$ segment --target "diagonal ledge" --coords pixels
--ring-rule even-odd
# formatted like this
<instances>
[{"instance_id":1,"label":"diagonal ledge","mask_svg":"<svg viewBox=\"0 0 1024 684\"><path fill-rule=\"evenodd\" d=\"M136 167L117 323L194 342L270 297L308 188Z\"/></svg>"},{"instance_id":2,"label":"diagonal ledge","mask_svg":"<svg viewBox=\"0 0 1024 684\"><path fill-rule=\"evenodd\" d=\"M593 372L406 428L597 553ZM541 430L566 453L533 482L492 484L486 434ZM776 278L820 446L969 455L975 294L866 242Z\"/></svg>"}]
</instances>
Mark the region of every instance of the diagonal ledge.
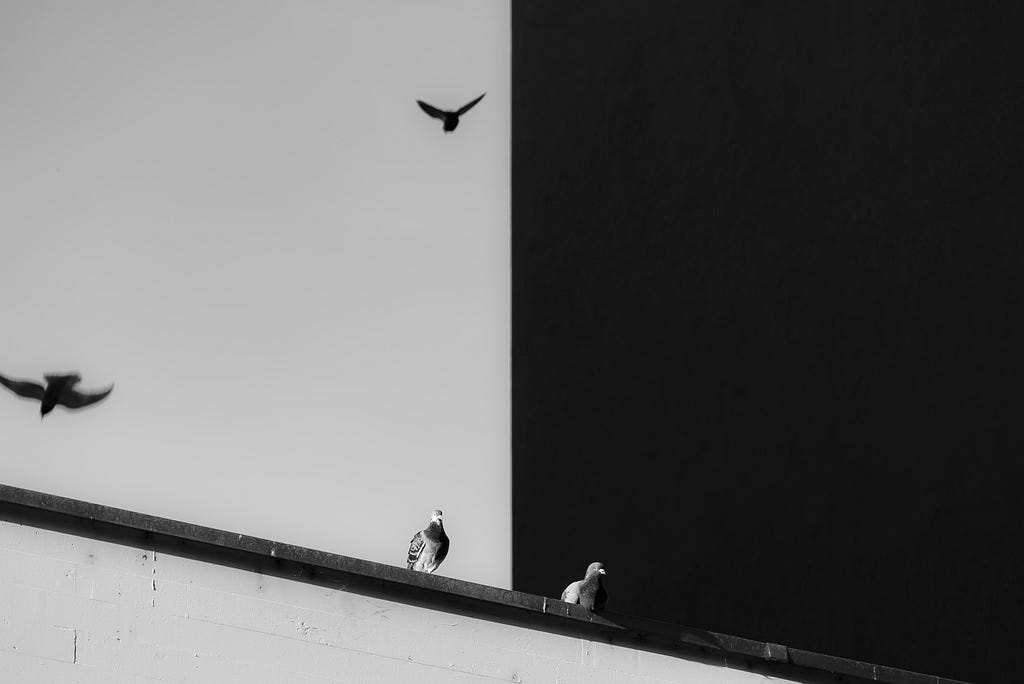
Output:
<instances>
[{"instance_id":1,"label":"diagonal ledge","mask_svg":"<svg viewBox=\"0 0 1024 684\"><path fill-rule=\"evenodd\" d=\"M706 631L609 611L596 614L559 600L437 575L430 575L380 563L6 485L0 483L0 519L90 538L163 551L171 554L426 607L581 638L597 640L775 676L795 676L808 683L844 681L895 684L959 684L963 682Z\"/></svg>"}]
</instances>

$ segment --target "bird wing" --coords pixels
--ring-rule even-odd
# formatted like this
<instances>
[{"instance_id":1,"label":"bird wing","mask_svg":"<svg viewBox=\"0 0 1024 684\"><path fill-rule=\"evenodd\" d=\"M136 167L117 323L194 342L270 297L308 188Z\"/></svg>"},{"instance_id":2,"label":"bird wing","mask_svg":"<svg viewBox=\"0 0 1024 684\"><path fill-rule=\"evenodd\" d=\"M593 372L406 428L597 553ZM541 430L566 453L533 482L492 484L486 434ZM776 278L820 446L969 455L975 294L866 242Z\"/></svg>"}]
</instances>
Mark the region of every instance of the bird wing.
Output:
<instances>
[{"instance_id":1,"label":"bird wing","mask_svg":"<svg viewBox=\"0 0 1024 684\"><path fill-rule=\"evenodd\" d=\"M99 402L108 396L112 392L113 384L105 390L98 392L80 392L74 389L68 388L59 395L58 403L72 409L81 408Z\"/></svg>"},{"instance_id":2,"label":"bird wing","mask_svg":"<svg viewBox=\"0 0 1024 684\"><path fill-rule=\"evenodd\" d=\"M575 604L579 602L580 595L579 590L581 581L576 581L569 584L562 593L561 598L562 601Z\"/></svg>"},{"instance_id":3,"label":"bird wing","mask_svg":"<svg viewBox=\"0 0 1024 684\"><path fill-rule=\"evenodd\" d=\"M9 379L0 374L0 383L19 396L38 400L42 400L44 393L44 387L37 383L30 381Z\"/></svg>"},{"instance_id":4,"label":"bird wing","mask_svg":"<svg viewBox=\"0 0 1024 684\"><path fill-rule=\"evenodd\" d=\"M446 113L439 109L417 99L417 103L423 111L432 117L444 120L446 119Z\"/></svg>"},{"instance_id":5,"label":"bird wing","mask_svg":"<svg viewBox=\"0 0 1024 684\"><path fill-rule=\"evenodd\" d=\"M423 551L425 544L425 539L421 530L414 535L410 542L407 560L407 566L410 570L416 562Z\"/></svg>"},{"instance_id":6,"label":"bird wing","mask_svg":"<svg viewBox=\"0 0 1024 684\"><path fill-rule=\"evenodd\" d=\"M478 97L457 110L457 114L461 116L467 112L481 100L487 94L485 93Z\"/></svg>"}]
</instances>

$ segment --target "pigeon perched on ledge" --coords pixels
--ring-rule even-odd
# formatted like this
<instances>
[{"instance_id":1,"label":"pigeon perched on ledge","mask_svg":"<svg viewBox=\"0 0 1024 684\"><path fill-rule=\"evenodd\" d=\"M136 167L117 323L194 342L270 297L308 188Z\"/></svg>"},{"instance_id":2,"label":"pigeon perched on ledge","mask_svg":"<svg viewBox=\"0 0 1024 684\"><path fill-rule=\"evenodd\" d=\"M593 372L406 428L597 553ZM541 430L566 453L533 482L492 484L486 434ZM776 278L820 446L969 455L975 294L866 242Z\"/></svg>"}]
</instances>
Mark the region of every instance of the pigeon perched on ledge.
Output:
<instances>
[{"instance_id":1,"label":"pigeon perched on ledge","mask_svg":"<svg viewBox=\"0 0 1024 684\"><path fill-rule=\"evenodd\" d=\"M424 530L417 532L411 540L408 553L407 564L408 569L423 572L432 573L436 570L446 557L449 549L449 539L444 530L441 510L434 510L431 515L430 523Z\"/></svg>"},{"instance_id":2,"label":"pigeon perched on ledge","mask_svg":"<svg viewBox=\"0 0 1024 684\"><path fill-rule=\"evenodd\" d=\"M41 419L55 408L58 404L71 409L78 409L101 401L111 393L113 385L104 390L96 392L80 392L73 387L82 380L78 373L69 373L65 374L45 374L46 386L27 380L13 380L0 375L0 383L16 394L22 397L41 401L40 411Z\"/></svg>"},{"instance_id":3,"label":"pigeon perched on ledge","mask_svg":"<svg viewBox=\"0 0 1024 684\"><path fill-rule=\"evenodd\" d=\"M584 579L573 582L566 587L561 596L561 600L568 603L579 604L591 611L597 611L603 609L607 602L607 592L603 586L601 578L606 573L602 562L593 562L588 567Z\"/></svg>"},{"instance_id":4,"label":"pigeon perched on ledge","mask_svg":"<svg viewBox=\"0 0 1024 684\"><path fill-rule=\"evenodd\" d=\"M456 111L451 111L441 110L418 99L417 103L423 111L432 117L437 118L443 121L443 129L445 133L453 132L459 124L459 117L467 112L481 100L486 94L486 92Z\"/></svg>"}]
</instances>

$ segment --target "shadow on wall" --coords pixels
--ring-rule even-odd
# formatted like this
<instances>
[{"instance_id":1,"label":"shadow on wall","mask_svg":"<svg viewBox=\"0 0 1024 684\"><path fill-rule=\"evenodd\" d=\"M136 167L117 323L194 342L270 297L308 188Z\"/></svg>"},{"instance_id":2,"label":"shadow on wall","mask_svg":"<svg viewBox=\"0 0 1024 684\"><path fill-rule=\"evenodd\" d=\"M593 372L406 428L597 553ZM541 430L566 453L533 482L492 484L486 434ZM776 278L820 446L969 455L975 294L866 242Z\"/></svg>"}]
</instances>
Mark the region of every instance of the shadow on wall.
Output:
<instances>
[{"instance_id":1,"label":"shadow on wall","mask_svg":"<svg viewBox=\"0 0 1024 684\"><path fill-rule=\"evenodd\" d=\"M1024 570L1007 540L1024 538L1024 510L1014 484L1024 478L1017 398L1024 371L1024 284L1019 220L1024 214L1024 100L1013 64L1019 41L1010 27L1024 19L1020 8L939 8L921 1L881 6L831 1L796 9L728 2L630 8L603 1L571 15L549 3L525 2L514 5L513 323L514 587L528 592L552 591L551 581L597 555L608 565L612 608L840 655L980 681L996 681L1015 664L1008 657L1024 590L1015 578Z\"/></svg>"}]
</instances>

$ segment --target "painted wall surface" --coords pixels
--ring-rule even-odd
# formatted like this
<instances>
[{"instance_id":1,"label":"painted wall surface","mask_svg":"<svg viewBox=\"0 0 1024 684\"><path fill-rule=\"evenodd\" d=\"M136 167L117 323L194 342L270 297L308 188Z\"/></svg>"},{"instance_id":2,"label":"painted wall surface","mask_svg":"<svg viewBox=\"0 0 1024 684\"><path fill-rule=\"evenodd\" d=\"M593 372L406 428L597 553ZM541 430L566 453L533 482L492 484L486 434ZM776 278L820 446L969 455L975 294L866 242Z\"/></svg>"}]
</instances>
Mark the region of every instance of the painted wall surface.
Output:
<instances>
[{"instance_id":1,"label":"painted wall surface","mask_svg":"<svg viewBox=\"0 0 1024 684\"><path fill-rule=\"evenodd\" d=\"M180 682L325 684L519 682L575 684L653 684L663 682L742 684L768 681L766 677L639 650L538 631L345 592L132 547L103 542L2 521L0 525L0 683L139 684L146 682Z\"/></svg>"},{"instance_id":2,"label":"painted wall surface","mask_svg":"<svg viewBox=\"0 0 1024 684\"><path fill-rule=\"evenodd\" d=\"M576 4L520 0L513 11L513 299L514 589L532 593L552 591L552 578L578 573L593 559L606 564L613 610L813 651L976 682L1002 682L1018 664L1024 540L1022 389L1024 382L1024 85L1020 70L1022 3L937 3L929 0L778 2L719 1L630 3L606 0Z\"/></svg>"},{"instance_id":3,"label":"painted wall surface","mask_svg":"<svg viewBox=\"0 0 1024 684\"><path fill-rule=\"evenodd\" d=\"M0 5L0 273L0 374L40 380L45 372L79 370L83 388L115 387L104 403L73 413L60 407L40 422L39 405L0 389L0 416L5 442L0 467L10 484L389 563L402 563L410 538L439 507L458 546L478 553L452 553L445 568L453 577L506 587L510 585L509 402L509 2L371 0L272 2L237 0L50 2L5 0ZM487 91L450 136L415 104L419 98L441 108L456 108Z\"/></svg>"}]
</instances>

